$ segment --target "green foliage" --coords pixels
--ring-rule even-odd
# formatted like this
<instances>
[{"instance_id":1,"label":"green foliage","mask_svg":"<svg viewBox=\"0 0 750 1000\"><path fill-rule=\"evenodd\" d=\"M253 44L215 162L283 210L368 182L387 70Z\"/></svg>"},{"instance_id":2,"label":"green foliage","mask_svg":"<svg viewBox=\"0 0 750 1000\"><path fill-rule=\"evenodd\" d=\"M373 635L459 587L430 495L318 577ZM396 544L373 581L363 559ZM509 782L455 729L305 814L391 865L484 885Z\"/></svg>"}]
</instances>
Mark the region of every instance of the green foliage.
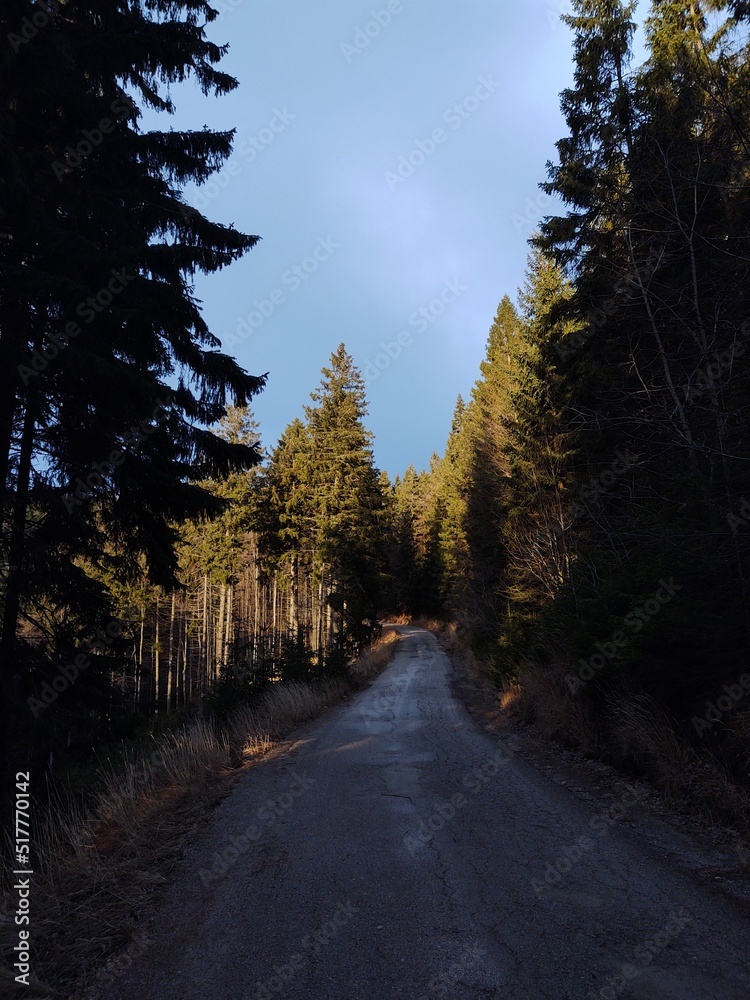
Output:
<instances>
[{"instance_id":1,"label":"green foliage","mask_svg":"<svg viewBox=\"0 0 750 1000\"><path fill-rule=\"evenodd\" d=\"M391 589L390 610L411 615L441 616L444 612L442 554L440 539L443 517L443 501L438 490L438 459L434 455L432 469L426 473L417 473L413 466L408 467L402 479L397 478L394 485L389 542Z\"/></svg>"},{"instance_id":2,"label":"green foliage","mask_svg":"<svg viewBox=\"0 0 750 1000\"><path fill-rule=\"evenodd\" d=\"M459 406L444 457L432 469L433 488L442 498L439 535L440 569L447 610L470 628L474 641L507 678L551 666L572 676L595 660L597 669L577 694L604 730L611 696L647 693L669 712L683 717L747 668L750 627L747 580L750 575L748 427L750 383L746 286L750 216L748 161L750 52L745 4L654 2L647 24L648 57L641 67L631 67L632 5L610 0L575 0L568 22L574 32L575 82L561 97L568 128L543 188L564 201L568 213L543 220L517 308L505 297L490 332L485 360L467 408ZM626 637L614 656L601 656L618 632ZM668 601L654 602L666 580L675 591Z\"/></svg>"},{"instance_id":3,"label":"green foliage","mask_svg":"<svg viewBox=\"0 0 750 1000\"><path fill-rule=\"evenodd\" d=\"M224 721L234 709L243 704L253 704L266 689L270 683L270 677L267 671L252 668L245 664L222 665L218 678L211 686L205 697L205 708L210 715L220 721Z\"/></svg>"},{"instance_id":4,"label":"green foliage","mask_svg":"<svg viewBox=\"0 0 750 1000\"><path fill-rule=\"evenodd\" d=\"M315 679L316 673L313 653L310 647L306 628L300 625L292 636L288 634L283 637L280 667L282 679L286 681L300 681L309 682Z\"/></svg>"},{"instance_id":5,"label":"green foliage","mask_svg":"<svg viewBox=\"0 0 750 1000\"><path fill-rule=\"evenodd\" d=\"M306 422L297 419L287 427L271 457L264 482L261 529L265 565L290 592L292 629L307 626L320 662L332 656L350 657L368 643L374 633L386 570L385 543L387 528L385 514L385 485L373 463L370 432L365 428L366 405L364 381L342 343L322 372L322 384L311 393L312 405L305 407Z\"/></svg>"},{"instance_id":6,"label":"green foliage","mask_svg":"<svg viewBox=\"0 0 750 1000\"><path fill-rule=\"evenodd\" d=\"M180 544L179 549L182 582L206 573L215 584L227 584L235 580L244 556L248 533L258 528L262 520L261 467L255 466L248 470L231 472L216 480L204 480L200 485L205 492L221 500L224 508L219 514L184 523L180 528ZM217 424L216 435L227 442L252 448L260 457L262 453L259 437L259 427L249 407L229 406L225 417Z\"/></svg>"}]
</instances>

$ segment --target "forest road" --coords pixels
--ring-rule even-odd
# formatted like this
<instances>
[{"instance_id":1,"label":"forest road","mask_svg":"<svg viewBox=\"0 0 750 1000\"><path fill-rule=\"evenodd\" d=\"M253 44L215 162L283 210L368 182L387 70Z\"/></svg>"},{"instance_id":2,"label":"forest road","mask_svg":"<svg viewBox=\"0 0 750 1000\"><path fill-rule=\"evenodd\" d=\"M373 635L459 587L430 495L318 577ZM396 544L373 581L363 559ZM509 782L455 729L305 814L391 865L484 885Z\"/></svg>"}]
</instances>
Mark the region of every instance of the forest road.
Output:
<instances>
[{"instance_id":1,"label":"forest road","mask_svg":"<svg viewBox=\"0 0 750 1000\"><path fill-rule=\"evenodd\" d=\"M517 750L518 737L484 733L450 694L450 663L429 631L403 626L396 658L369 688L295 733L288 743L253 767L219 806L180 865L175 878L145 924L140 945L96 995L111 1000L415 1000L501 998L505 1000L749 1000L750 917L743 905L672 865L638 835L638 792L585 802L551 780Z\"/></svg>"}]
</instances>

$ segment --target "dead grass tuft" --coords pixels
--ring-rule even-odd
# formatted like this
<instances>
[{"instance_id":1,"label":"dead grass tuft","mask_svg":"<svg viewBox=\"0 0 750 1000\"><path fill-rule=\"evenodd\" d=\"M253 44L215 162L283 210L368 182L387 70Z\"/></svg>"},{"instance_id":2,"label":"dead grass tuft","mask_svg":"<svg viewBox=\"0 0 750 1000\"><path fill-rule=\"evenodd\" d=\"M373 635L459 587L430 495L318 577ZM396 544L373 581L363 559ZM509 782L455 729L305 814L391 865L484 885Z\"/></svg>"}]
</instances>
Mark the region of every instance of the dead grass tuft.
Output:
<instances>
[{"instance_id":1,"label":"dead grass tuft","mask_svg":"<svg viewBox=\"0 0 750 1000\"><path fill-rule=\"evenodd\" d=\"M519 712L522 693L522 688L519 682L515 680L504 682L498 697L499 706L502 711L514 714Z\"/></svg>"},{"instance_id":2,"label":"dead grass tuft","mask_svg":"<svg viewBox=\"0 0 750 1000\"><path fill-rule=\"evenodd\" d=\"M688 804L712 821L744 825L750 824L750 797L746 790L737 785L724 764L707 751L700 751L689 745L679 734L669 718L652 699L644 695L617 698L610 703L612 746L618 764L633 765L648 776L652 782L674 800Z\"/></svg>"},{"instance_id":3,"label":"dead grass tuft","mask_svg":"<svg viewBox=\"0 0 750 1000\"><path fill-rule=\"evenodd\" d=\"M395 647L401 637L394 629L386 629L376 643L363 652L357 661L352 665L351 672L356 684L365 684L370 679L380 673L391 660L395 653Z\"/></svg>"},{"instance_id":4,"label":"dead grass tuft","mask_svg":"<svg viewBox=\"0 0 750 1000\"><path fill-rule=\"evenodd\" d=\"M532 722L545 737L557 739L565 745L579 747L585 752L593 752L597 747L596 729L585 704L572 695L566 683L566 677L569 673L569 665L560 659L545 667L531 663L522 671L516 697L516 711L525 721Z\"/></svg>"}]
</instances>

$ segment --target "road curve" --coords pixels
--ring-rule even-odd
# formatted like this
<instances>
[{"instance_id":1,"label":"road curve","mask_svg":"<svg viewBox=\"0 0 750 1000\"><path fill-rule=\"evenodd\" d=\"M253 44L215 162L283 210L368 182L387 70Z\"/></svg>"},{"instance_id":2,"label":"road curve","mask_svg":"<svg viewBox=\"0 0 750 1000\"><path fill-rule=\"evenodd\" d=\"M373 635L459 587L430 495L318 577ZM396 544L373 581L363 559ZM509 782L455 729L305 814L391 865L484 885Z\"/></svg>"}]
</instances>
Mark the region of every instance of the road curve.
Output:
<instances>
[{"instance_id":1,"label":"road curve","mask_svg":"<svg viewBox=\"0 0 750 1000\"><path fill-rule=\"evenodd\" d=\"M517 754L515 737L490 736L480 730L449 692L450 664L430 632L405 627L394 662L366 691L297 732L289 744L254 767L215 812L135 944L116 964L119 970L95 994L105 1000L326 1000L480 1000L748 1000L750 921L741 907L647 851L621 820L638 816L637 788L605 802L582 802Z\"/></svg>"}]
</instances>

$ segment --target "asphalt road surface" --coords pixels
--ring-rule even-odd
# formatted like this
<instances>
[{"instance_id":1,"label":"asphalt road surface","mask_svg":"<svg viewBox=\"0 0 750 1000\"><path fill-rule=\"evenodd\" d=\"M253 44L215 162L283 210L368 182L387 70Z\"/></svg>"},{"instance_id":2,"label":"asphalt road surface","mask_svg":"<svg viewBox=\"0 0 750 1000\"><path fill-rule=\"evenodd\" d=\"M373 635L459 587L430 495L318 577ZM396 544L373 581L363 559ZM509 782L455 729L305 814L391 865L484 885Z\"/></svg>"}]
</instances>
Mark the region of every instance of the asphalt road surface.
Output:
<instances>
[{"instance_id":1,"label":"asphalt road surface","mask_svg":"<svg viewBox=\"0 0 750 1000\"><path fill-rule=\"evenodd\" d=\"M637 835L642 792L624 783L617 793L581 800L518 752L518 737L484 733L452 697L449 682L450 664L430 632L405 627L394 662L368 689L299 731L286 745L250 770L211 817L137 941L99 995L109 1000L334 1000L416 1000L500 998L507 1000L749 1000L750 920L747 909L706 882L678 869Z\"/></svg>"}]
</instances>

